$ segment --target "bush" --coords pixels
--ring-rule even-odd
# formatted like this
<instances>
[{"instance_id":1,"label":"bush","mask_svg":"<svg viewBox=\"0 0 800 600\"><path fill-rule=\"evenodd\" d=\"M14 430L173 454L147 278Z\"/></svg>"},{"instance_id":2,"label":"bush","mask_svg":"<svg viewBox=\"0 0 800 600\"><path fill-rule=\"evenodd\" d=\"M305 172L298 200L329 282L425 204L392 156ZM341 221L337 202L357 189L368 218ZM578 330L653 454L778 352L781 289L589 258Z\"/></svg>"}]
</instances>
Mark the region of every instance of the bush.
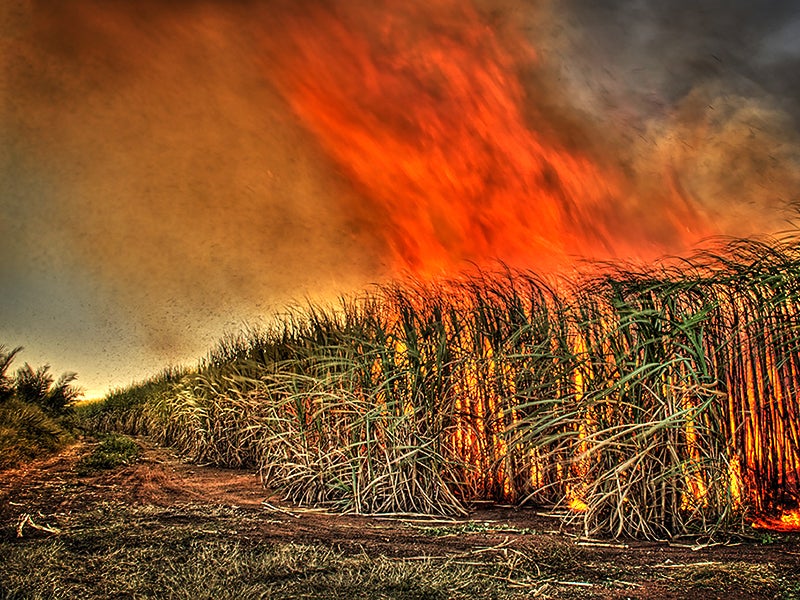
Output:
<instances>
[{"instance_id":1,"label":"bush","mask_svg":"<svg viewBox=\"0 0 800 600\"><path fill-rule=\"evenodd\" d=\"M3 403L13 398L15 391L15 381L7 375L8 370L15 357L23 348L19 347L9 350L4 345L0 345L0 403Z\"/></svg>"},{"instance_id":2,"label":"bush","mask_svg":"<svg viewBox=\"0 0 800 600\"><path fill-rule=\"evenodd\" d=\"M78 399L82 393L80 389L72 384L78 376L73 372L63 373L57 381L49 370L49 365L44 365L35 370L28 363L17 371L15 386L15 395L21 401L41 406L44 410L54 415L63 415L69 412L72 403Z\"/></svg>"},{"instance_id":3,"label":"bush","mask_svg":"<svg viewBox=\"0 0 800 600\"><path fill-rule=\"evenodd\" d=\"M12 468L23 462L60 449L71 437L67 431L66 419L72 412L72 405L81 395L81 390L73 384L76 378L76 373L64 373L57 381L51 372L48 364L34 370L27 362L12 378L8 374L13 360L23 348L17 347L10 350L0 344L0 468Z\"/></svg>"},{"instance_id":4,"label":"bush","mask_svg":"<svg viewBox=\"0 0 800 600\"><path fill-rule=\"evenodd\" d=\"M23 462L57 450L63 446L70 438L69 434L49 415L44 412L40 407L15 400L11 400L0 405L0 468L12 468Z\"/></svg>"},{"instance_id":5,"label":"bush","mask_svg":"<svg viewBox=\"0 0 800 600\"><path fill-rule=\"evenodd\" d=\"M80 460L76 467L78 473L84 475L97 471L115 468L121 465L131 464L138 456L140 452L139 446L130 438L124 435L116 434L110 434L104 438L91 454Z\"/></svg>"}]
</instances>

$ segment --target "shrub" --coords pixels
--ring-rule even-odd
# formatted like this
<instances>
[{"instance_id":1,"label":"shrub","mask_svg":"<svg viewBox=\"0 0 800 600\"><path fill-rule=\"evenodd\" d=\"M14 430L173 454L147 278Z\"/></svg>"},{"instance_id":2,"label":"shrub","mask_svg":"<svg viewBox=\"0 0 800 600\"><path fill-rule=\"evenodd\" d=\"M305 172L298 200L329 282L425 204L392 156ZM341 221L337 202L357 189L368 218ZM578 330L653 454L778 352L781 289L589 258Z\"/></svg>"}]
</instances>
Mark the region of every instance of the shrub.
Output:
<instances>
[{"instance_id":1,"label":"shrub","mask_svg":"<svg viewBox=\"0 0 800 600\"><path fill-rule=\"evenodd\" d=\"M0 404L9 400L14 396L15 388L14 380L7 375L8 371L15 357L23 348L19 347L9 350L4 345L0 345Z\"/></svg>"},{"instance_id":2,"label":"shrub","mask_svg":"<svg viewBox=\"0 0 800 600\"><path fill-rule=\"evenodd\" d=\"M56 381L47 364L35 370L27 363L17 371L13 378L8 375L13 360L22 349L21 347L8 350L6 346L0 345L0 468L14 467L23 462L54 451L62 447L71 437L66 430L64 419L71 411L71 405L81 396L81 391L73 383L77 377L74 373L65 373Z\"/></svg>"},{"instance_id":3,"label":"shrub","mask_svg":"<svg viewBox=\"0 0 800 600\"><path fill-rule=\"evenodd\" d=\"M56 381L50 371L50 365L44 365L35 369L25 362L25 365L17 371L15 383L15 396L21 401L38 405L48 412L54 415L62 415L69 411L71 404L81 396L81 390L72 384L78 376L72 372L65 373Z\"/></svg>"},{"instance_id":4,"label":"shrub","mask_svg":"<svg viewBox=\"0 0 800 600\"><path fill-rule=\"evenodd\" d=\"M119 434L110 434L104 438L91 454L81 459L76 466L77 473L84 475L101 470L112 469L122 465L132 464L139 455L140 450L136 442L129 437Z\"/></svg>"},{"instance_id":5,"label":"shrub","mask_svg":"<svg viewBox=\"0 0 800 600\"><path fill-rule=\"evenodd\" d=\"M0 405L0 468L9 468L14 467L26 461L54 451L63 446L70 438L69 434L59 425L53 417L45 413L40 407L15 400L11 400Z\"/></svg>"}]
</instances>

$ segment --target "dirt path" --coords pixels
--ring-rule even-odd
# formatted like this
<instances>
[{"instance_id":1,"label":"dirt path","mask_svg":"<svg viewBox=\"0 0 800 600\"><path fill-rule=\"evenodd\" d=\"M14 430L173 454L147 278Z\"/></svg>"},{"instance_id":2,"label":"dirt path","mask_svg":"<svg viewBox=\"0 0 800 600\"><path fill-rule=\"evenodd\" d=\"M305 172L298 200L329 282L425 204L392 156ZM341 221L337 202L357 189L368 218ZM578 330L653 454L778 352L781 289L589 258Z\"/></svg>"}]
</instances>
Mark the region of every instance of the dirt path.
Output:
<instances>
[{"instance_id":1,"label":"dirt path","mask_svg":"<svg viewBox=\"0 0 800 600\"><path fill-rule=\"evenodd\" d=\"M242 516L236 535L265 542L319 544L349 553L362 553L415 560L421 557L469 557L477 562L510 553L563 566L565 584L579 584L593 574L623 569L631 583L594 597L642 598L724 597L729 600L754 597L750 591L737 591L734 576L730 587L708 596L685 595L672 576L682 569L710 568L763 571L762 566L800 575L800 536L791 534L767 535L754 532L751 540L701 547L694 540L672 543L623 543L583 540L574 532L558 531L558 521L533 511L499 507L480 508L463 520L348 516L290 506L261 485L256 473L187 464L171 451L139 439L143 452L135 464L81 478L74 469L78 460L91 451L91 443L80 442L56 456L0 473L0 518L3 540L10 541L16 536L20 523L28 514L33 524L51 528L51 532L25 524L22 535L56 536L88 513L111 506L176 508L193 507L199 510L180 513L158 513L190 521L194 519L198 528L204 527L203 510L237 510Z\"/></svg>"}]
</instances>

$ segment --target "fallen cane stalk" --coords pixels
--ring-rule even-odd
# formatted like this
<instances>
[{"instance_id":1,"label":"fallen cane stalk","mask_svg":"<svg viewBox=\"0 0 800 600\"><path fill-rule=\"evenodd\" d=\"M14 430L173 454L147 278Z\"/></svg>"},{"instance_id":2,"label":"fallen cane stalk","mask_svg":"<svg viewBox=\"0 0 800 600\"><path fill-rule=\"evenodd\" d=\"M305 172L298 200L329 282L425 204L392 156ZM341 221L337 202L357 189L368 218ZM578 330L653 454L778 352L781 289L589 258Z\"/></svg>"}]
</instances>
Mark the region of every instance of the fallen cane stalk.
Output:
<instances>
[{"instance_id":1,"label":"fallen cane stalk","mask_svg":"<svg viewBox=\"0 0 800 600\"><path fill-rule=\"evenodd\" d=\"M265 501L262 501L262 505L266 509L274 512L278 512L290 516L294 518L299 519L301 516L292 512L273 505Z\"/></svg>"},{"instance_id":2,"label":"fallen cane stalk","mask_svg":"<svg viewBox=\"0 0 800 600\"><path fill-rule=\"evenodd\" d=\"M58 528L46 525L40 525L34 522L30 514L25 513L20 516L16 529L17 537L19 538L23 537L23 530L26 524L32 528L54 534L60 534L61 530Z\"/></svg>"}]
</instances>

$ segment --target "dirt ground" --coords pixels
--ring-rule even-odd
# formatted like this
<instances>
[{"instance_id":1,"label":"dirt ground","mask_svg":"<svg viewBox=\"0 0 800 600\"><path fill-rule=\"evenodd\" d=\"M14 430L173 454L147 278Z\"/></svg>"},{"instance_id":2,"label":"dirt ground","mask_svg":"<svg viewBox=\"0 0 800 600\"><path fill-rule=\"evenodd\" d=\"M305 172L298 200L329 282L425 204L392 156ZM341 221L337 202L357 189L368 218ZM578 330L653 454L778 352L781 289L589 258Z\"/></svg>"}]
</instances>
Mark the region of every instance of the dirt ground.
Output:
<instances>
[{"instance_id":1,"label":"dirt ground","mask_svg":"<svg viewBox=\"0 0 800 600\"><path fill-rule=\"evenodd\" d=\"M362 554L408 560L465 557L477 563L511 555L540 557L543 564L564 566L526 597L584 597L577 593L585 590L590 598L723 598L730 600L758 597L800 597L800 535L753 531L732 540L710 544L691 539L668 542L626 542L582 539L576 531L561 530L558 518L533 510L483 505L474 509L467 519L435 519L409 515L363 516L334 514L324 510L294 507L282 501L278 495L264 487L255 473L189 464L172 452L139 438L143 452L135 464L80 477L74 468L78 460L92 450L92 442L81 441L56 456L0 473L0 542L12 544L27 536L48 537L64 535L87 513L112 505L134 507L197 507L236 509L241 516L235 535L260 542L322 545L347 554ZM749 570L753 573L777 573L795 580L781 583L781 595L762 595L737 576ZM201 510L177 515L165 511L157 514L178 519L202 532L209 528ZM704 576L708 579L702 587L692 585Z\"/></svg>"}]
</instances>

